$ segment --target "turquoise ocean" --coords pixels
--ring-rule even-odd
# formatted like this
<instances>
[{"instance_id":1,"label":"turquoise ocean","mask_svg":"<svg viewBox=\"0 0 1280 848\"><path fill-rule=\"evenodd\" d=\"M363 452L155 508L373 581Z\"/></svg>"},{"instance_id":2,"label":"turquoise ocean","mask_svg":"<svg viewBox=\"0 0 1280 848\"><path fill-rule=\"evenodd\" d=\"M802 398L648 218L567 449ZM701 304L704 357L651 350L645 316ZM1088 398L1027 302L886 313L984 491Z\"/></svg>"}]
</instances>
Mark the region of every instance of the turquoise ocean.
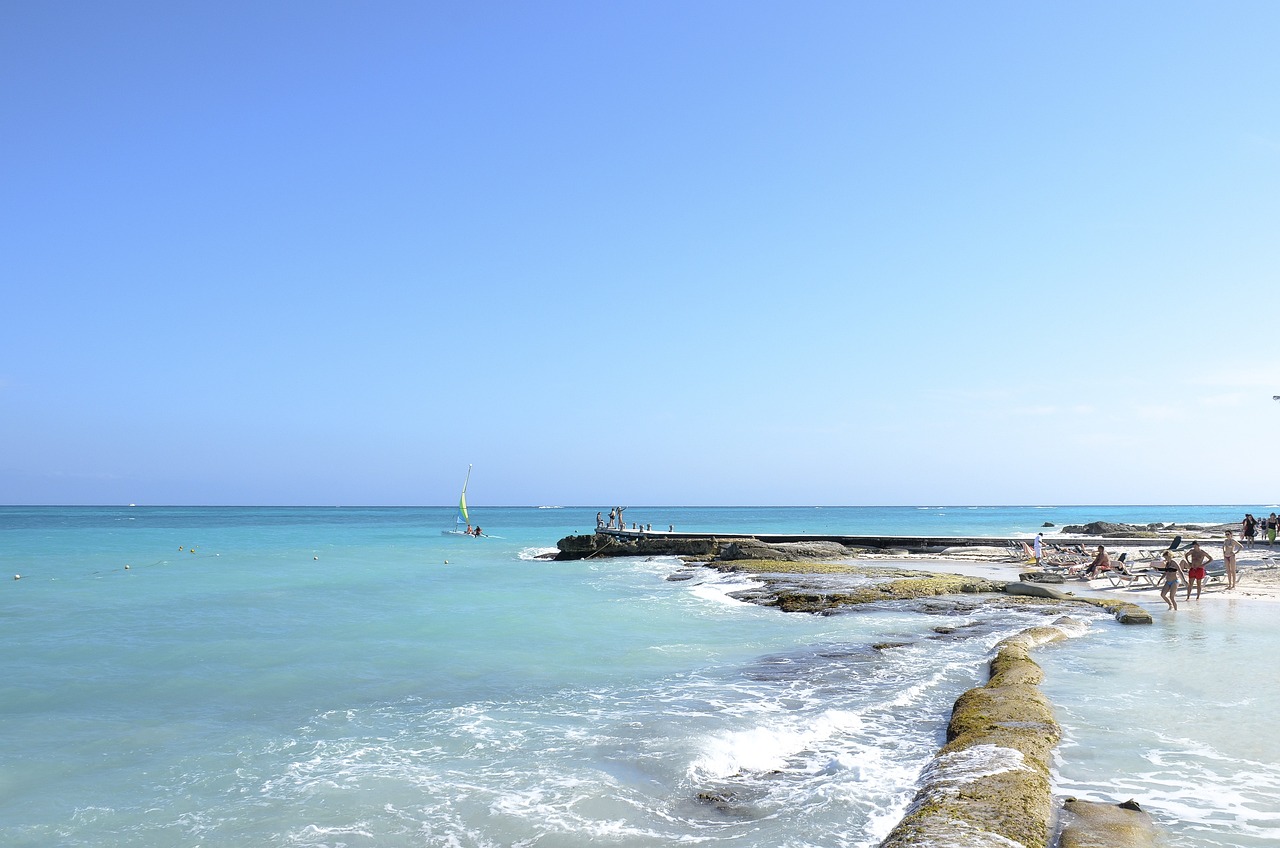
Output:
<instances>
[{"instance_id":1,"label":"turquoise ocean","mask_svg":"<svg viewBox=\"0 0 1280 848\"><path fill-rule=\"evenodd\" d=\"M165 508L143 507L0 507L0 846L458 846L875 846L901 817L923 767L940 745L952 702L962 691L982 682L995 643L1043 617L1039 613L984 610L933 615L890 607L821 616L786 614L732 600L743 579L704 568L691 580L668 580L682 565L673 558L543 561L561 536L591 531L599 508L472 508L488 539L443 535L454 522L451 508ZM1035 652L1065 735L1054 772L1057 792L1102 800L1136 799L1158 819L1173 846L1272 846L1280 842L1280 604L1216 599L1167 615L1157 597L1141 599L1156 617L1153 627L1126 627L1090 612L1082 635ZM732 508L631 507L626 520L689 531L1011 535L1091 520L1228 522L1274 506Z\"/></svg>"}]
</instances>

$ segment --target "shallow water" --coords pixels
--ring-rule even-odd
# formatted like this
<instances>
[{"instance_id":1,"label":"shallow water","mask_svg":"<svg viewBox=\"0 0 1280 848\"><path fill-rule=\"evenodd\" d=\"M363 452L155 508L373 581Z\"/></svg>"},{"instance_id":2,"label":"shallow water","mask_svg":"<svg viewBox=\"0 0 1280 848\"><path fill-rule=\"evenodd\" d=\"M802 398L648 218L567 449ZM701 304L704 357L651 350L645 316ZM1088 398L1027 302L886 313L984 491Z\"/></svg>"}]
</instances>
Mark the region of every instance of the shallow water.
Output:
<instances>
[{"instance_id":1,"label":"shallow water","mask_svg":"<svg viewBox=\"0 0 1280 848\"><path fill-rule=\"evenodd\" d=\"M828 616L787 615L730 600L735 580L701 568L685 582L665 579L682 567L670 559L549 562L531 557L594 523L595 509L476 509L491 539L443 536L453 517L449 509L0 508L0 565L24 579L5 582L0 602L0 673L0 842L6 845L453 846L560 845L875 845L896 822L938 743L955 696L980 681L995 642L1043 616L983 609L930 615L887 609ZM1091 797L1138 798L1167 825L1177 845L1262 845L1277 837L1277 749L1264 724L1280 705L1280 684L1257 666L1277 648L1265 605L1217 601L1137 629L1094 617L1087 634L1036 653L1066 733L1057 770L1061 790ZM1031 533L1045 520L1227 520L1242 507L993 509L636 509L656 526L789 532Z\"/></svg>"}]
</instances>

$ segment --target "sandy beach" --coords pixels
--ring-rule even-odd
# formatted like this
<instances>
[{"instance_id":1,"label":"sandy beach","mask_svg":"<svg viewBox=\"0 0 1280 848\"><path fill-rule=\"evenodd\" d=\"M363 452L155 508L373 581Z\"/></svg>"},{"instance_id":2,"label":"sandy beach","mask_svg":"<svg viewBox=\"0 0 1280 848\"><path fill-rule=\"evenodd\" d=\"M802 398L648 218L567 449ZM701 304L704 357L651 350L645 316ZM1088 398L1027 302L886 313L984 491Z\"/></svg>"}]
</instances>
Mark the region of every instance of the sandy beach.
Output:
<instances>
[{"instance_id":1,"label":"sandy beach","mask_svg":"<svg viewBox=\"0 0 1280 848\"><path fill-rule=\"evenodd\" d=\"M972 547L951 550L938 554L910 554L874 555L870 557L899 567L954 573L997 580L1017 580L1019 574L1035 569L1033 562L1011 562L1007 549ZM1216 602L1220 600L1243 599L1275 602L1280 601L1280 543L1272 546L1260 543L1237 554L1237 587L1228 591L1225 578L1209 579L1204 582L1200 600ZM1160 603L1159 592L1156 586L1116 587L1105 576L1088 582L1070 577L1057 588L1079 594L1115 596L1140 603L1147 600ZM1138 561L1138 571L1144 564L1140 554L1155 549L1108 545L1104 538L1098 542L1104 545L1114 561L1123 553L1128 561ZM1202 544L1203 549L1212 555L1214 566L1222 562L1222 545ZM1184 583L1179 590L1179 600L1185 598L1186 588ZM1186 550L1184 545L1178 552L1179 557ZM1192 602L1196 601L1193 589Z\"/></svg>"}]
</instances>

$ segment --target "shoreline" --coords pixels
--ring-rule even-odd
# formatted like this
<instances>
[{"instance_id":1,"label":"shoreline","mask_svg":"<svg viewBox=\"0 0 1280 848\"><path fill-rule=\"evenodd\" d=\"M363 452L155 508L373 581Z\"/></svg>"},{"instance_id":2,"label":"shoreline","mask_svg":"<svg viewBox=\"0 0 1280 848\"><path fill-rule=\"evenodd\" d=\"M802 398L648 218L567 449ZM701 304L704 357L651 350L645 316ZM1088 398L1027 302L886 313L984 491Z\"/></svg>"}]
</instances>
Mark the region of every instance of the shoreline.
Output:
<instances>
[{"instance_id":1,"label":"shoreline","mask_svg":"<svg viewBox=\"0 0 1280 848\"><path fill-rule=\"evenodd\" d=\"M993 580L1016 581L1021 573L1034 569L1029 563L1010 563L1002 550L969 548L959 557L955 551L931 554L862 555L845 560L850 563L865 563L869 560L887 566L925 571L930 573L945 572ZM1245 600L1272 603L1280 602L1280 544L1273 546L1258 545L1237 555L1237 588L1227 591L1224 579L1205 580L1200 600L1220 601ZM1050 584L1064 591L1090 597L1108 597L1137 603L1147 601L1163 606L1158 587L1127 588L1113 587L1105 577L1089 581L1070 579L1061 584ZM1139 549L1125 546L1106 547L1113 556L1127 552L1132 555ZM1221 562L1221 546L1205 545L1204 549L1212 555L1215 563ZM1186 583L1180 585L1178 599L1180 603L1185 599Z\"/></svg>"}]
</instances>

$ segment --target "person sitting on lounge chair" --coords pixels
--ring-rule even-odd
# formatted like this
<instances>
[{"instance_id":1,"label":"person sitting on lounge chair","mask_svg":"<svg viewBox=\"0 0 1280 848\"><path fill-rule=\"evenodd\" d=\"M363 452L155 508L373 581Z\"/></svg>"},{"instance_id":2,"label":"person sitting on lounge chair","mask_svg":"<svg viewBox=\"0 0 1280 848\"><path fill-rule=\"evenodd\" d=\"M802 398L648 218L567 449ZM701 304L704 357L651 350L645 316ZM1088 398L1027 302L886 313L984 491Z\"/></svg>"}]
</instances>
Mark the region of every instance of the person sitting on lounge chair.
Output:
<instances>
[{"instance_id":1,"label":"person sitting on lounge chair","mask_svg":"<svg viewBox=\"0 0 1280 848\"><path fill-rule=\"evenodd\" d=\"M1091 580L1100 576L1104 572L1112 568L1111 560L1106 552L1104 547L1100 545L1097 549L1096 554L1092 562L1084 569L1082 579L1087 580Z\"/></svg>"}]
</instances>

